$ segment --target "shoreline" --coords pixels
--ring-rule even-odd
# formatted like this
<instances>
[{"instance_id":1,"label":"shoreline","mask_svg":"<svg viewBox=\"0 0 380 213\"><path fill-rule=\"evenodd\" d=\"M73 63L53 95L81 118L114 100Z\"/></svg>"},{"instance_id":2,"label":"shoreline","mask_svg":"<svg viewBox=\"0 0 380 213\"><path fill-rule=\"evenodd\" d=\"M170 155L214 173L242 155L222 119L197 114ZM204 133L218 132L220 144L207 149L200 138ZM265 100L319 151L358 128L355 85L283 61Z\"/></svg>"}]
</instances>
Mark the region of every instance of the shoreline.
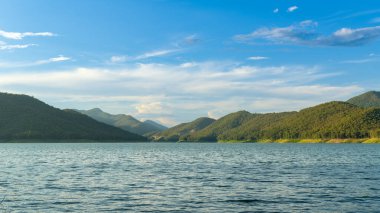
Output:
<instances>
[{"instance_id":1,"label":"shoreline","mask_svg":"<svg viewBox=\"0 0 380 213\"><path fill-rule=\"evenodd\" d=\"M312 144L316 143L335 144L341 144L348 143L357 144L361 143L366 144L375 144L379 143L380 145L380 138L363 138L359 139L351 138L347 138L345 139L284 139L270 140L270 139L254 141L218 141L218 143L297 143Z\"/></svg>"},{"instance_id":2,"label":"shoreline","mask_svg":"<svg viewBox=\"0 0 380 213\"><path fill-rule=\"evenodd\" d=\"M0 144L4 143L156 143L200 143L236 143L234 144L241 143L259 143L261 144L270 143L287 144L285 143L308 144L314 144L318 143L331 144L380 144L380 138L362 138L360 139L348 138L346 139L284 139L270 140L270 139L254 141L233 140L225 141L148 141L131 141L109 140L89 140L79 139L69 140L61 139L63 140L51 139L52 140L46 139L27 139L5 140L0 140Z\"/></svg>"}]
</instances>

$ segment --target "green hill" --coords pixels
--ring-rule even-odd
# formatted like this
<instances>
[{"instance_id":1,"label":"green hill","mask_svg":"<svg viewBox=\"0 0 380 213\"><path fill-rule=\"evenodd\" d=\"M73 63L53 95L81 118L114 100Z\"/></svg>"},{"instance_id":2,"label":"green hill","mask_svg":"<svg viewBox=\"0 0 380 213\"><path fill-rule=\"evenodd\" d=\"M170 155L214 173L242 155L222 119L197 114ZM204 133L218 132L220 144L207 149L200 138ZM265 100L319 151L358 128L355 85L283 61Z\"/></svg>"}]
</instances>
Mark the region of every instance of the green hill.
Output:
<instances>
[{"instance_id":1,"label":"green hill","mask_svg":"<svg viewBox=\"0 0 380 213\"><path fill-rule=\"evenodd\" d=\"M50 106L32 97L24 95L17 95L4 93L0 93L0 140L4 141L11 140L84 140L107 141L146 141L146 138L140 136L99 122L87 116L71 110L61 110Z\"/></svg>"},{"instance_id":2,"label":"green hill","mask_svg":"<svg viewBox=\"0 0 380 213\"><path fill-rule=\"evenodd\" d=\"M114 126L133 133L141 135L148 136L147 137L167 129L168 128L157 123L153 121L147 120L149 121L142 122L129 115L120 114L116 115L111 114L103 112L100 108L96 108L89 110L75 110L90 117L98 121Z\"/></svg>"},{"instance_id":3,"label":"green hill","mask_svg":"<svg viewBox=\"0 0 380 213\"><path fill-rule=\"evenodd\" d=\"M160 133L153 135L153 137L155 141L173 141L171 142L186 140L188 135L194 132L196 132L205 128L214 122L215 122L215 120L210 118L204 117L195 120L191 122L187 123L180 124L171 128L168 129Z\"/></svg>"},{"instance_id":4,"label":"green hill","mask_svg":"<svg viewBox=\"0 0 380 213\"><path fill-rule=\"evenodd\" d=\"M237 127L226 131L219 135L218 134L217 140L220 141L255 141L263 139L262 133L263 129L271 129L276 123L280 121L286 117L296 114L296 112L284 112L282 113L277 113L257 114L254 116L243 125Z\"/></svg>"},{"instance_id":5,"label":"green hill","mask_svg":"<svg viewBox=\"0 0 380 213\"><path fill-rule=\"evenodd\" d=\"M347 101L349 103L353 104L357 106L369 108L367 107L380 107L380 92L374 91L370 91L352 98Z\"/></svg>"},{"instance_id":6,"label":"green hill","mask_svg":"<svg viewBox=\"0 0 380 213\"><path fill-rule=\"evenodd\" d=\"M205 128L195 132L191 133L186 137L185 138L189 141L217 141L218 136L223 133L229 130L242 125L244 123L251 119L253 117L257 116L256 114L252 114L246 111L240 111L238 112L232 113L225 116L219 119L211 124Z\"/></svg>"},{"instance_id":7,"label":"green hill","mask_svg":"<svg viewBox=\"0 0 380 213\"><path fill-rule=\"evenodd\" d=\"M287 139L295 140L300 139L322 139L322 140L351 138L356 139L362 138L377 137L377 130L380 129L380 109L376 109L372 108L366 109L344 102L331 102L301 110L300 112L286 113L278 113L264 114L255 118L243 125L235 129L232 129L220 135L219 140L230 141L236 140L245 141L253 141Z\"/></svg>"},{"instance_id":8,"label":"green hill","mask_svg":"<svg viewBox=\"0 0 380 213\"><path fill-rule=\"evenodd\" d=\"M346 139L355 139L376 138L380 138L380 108L364 108L345 102L340 102L334 101L307 108L297 112L270 113L264 114L252 114L245 111L241 111L227 115L200 128L193 128L202 120L207 118L201 118L189 123L181 124L167 130L156 136L156 139L167 141L249 141L298 141L302 140L327 141L337 139L341 140Z\"/></svg>"}]
</instances>

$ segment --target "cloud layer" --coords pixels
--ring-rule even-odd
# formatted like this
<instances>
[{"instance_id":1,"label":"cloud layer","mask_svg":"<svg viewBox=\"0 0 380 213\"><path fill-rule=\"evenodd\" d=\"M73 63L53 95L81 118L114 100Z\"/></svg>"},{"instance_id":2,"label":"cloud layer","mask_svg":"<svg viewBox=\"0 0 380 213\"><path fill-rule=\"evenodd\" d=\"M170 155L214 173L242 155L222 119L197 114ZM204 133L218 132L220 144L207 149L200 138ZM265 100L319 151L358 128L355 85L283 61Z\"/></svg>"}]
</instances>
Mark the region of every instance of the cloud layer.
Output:
<instances>
[{"instance_id":1,"label":"cloud layer","mask_svg":"<svg viewBox=\"0 0 380 213\"><path fill-rule=\"evenodd\" d=\"M256 30L249 34L244 34L235 36L235 40L243 42L256 42L265 41L277 44L293 44L300 45L323 46L359 46L367 44L379 38L380 36L380 26L361 28L354 29L348 28L342 28L329 35L323 35L315 31L319 23L310 20L306 20L297 24L286 27L272 28L261 28Z\"/></svg>"},{"instance_id":2,"label":"cloud layer","mask_svg":"<svg viewBox=\"0 0 380 213\"><path fill-rule=\"evenodd\" d=\"M296 110L325 101L346 98L362 90L357 85L340 86L320 85L319 80L337 75L339 73L324 73L317 67L290 66L266 67L247 66L217 62L192 62L190 66L178 65L148 64L138 64L127 67L115 69L91 68L80 68L66 71L36 72L30 71L26 72L0 73L0 89L4 91L17 92L31 94L61 108L73 107L82 108L100 107L109 112L131 114L143 119L148 118L158 120L168 125L191 120L197 117L206 116L218 117L234 111L245 109L254 112L265 112L289 110Z\"/></svg>"}]
</instances>

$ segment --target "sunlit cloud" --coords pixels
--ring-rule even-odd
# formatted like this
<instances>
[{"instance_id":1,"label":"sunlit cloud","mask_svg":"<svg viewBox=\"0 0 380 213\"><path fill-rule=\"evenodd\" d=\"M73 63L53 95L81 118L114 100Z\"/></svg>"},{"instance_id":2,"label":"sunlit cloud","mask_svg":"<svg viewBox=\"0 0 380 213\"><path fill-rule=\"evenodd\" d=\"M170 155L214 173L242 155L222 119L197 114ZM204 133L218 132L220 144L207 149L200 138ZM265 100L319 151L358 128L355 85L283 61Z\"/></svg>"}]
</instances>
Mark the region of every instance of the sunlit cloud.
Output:
<instances>
[{"instance_id":1,"label":"sunlit cloud","mask_svg":"<svg viewBox=\"0 0 380 213\"><path fill-rule=\"evenodd\" d=\"M23 39L25 37L38 37L36 36L43 37L50 37L55 35L54 33L50 32L10 32L2 30L0 30L0 36L6 38L6 39L19 40Z\"/></svg>"}]
</instances>

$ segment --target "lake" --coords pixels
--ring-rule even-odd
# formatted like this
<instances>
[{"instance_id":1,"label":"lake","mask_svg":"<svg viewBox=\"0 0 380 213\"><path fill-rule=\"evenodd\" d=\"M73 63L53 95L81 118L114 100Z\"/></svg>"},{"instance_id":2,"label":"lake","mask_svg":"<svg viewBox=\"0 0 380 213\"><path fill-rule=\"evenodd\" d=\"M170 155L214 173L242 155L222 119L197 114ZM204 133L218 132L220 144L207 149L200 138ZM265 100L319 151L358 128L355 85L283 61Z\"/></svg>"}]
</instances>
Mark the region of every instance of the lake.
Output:
<instances>
[{"instance_id":1,"label":"lake","mask_svg":"<svg viewBox=\"0 0 380 213\"><path fill-rule=\"evenodd\" d=\"M129 212L279 212L377 212L380 208L380 145L372 144L258 144L166 143L85 143L76 144L30 143L28 144L0 144L1 167L0 174L0 212Z\"/></svg>"}]
</instances>

